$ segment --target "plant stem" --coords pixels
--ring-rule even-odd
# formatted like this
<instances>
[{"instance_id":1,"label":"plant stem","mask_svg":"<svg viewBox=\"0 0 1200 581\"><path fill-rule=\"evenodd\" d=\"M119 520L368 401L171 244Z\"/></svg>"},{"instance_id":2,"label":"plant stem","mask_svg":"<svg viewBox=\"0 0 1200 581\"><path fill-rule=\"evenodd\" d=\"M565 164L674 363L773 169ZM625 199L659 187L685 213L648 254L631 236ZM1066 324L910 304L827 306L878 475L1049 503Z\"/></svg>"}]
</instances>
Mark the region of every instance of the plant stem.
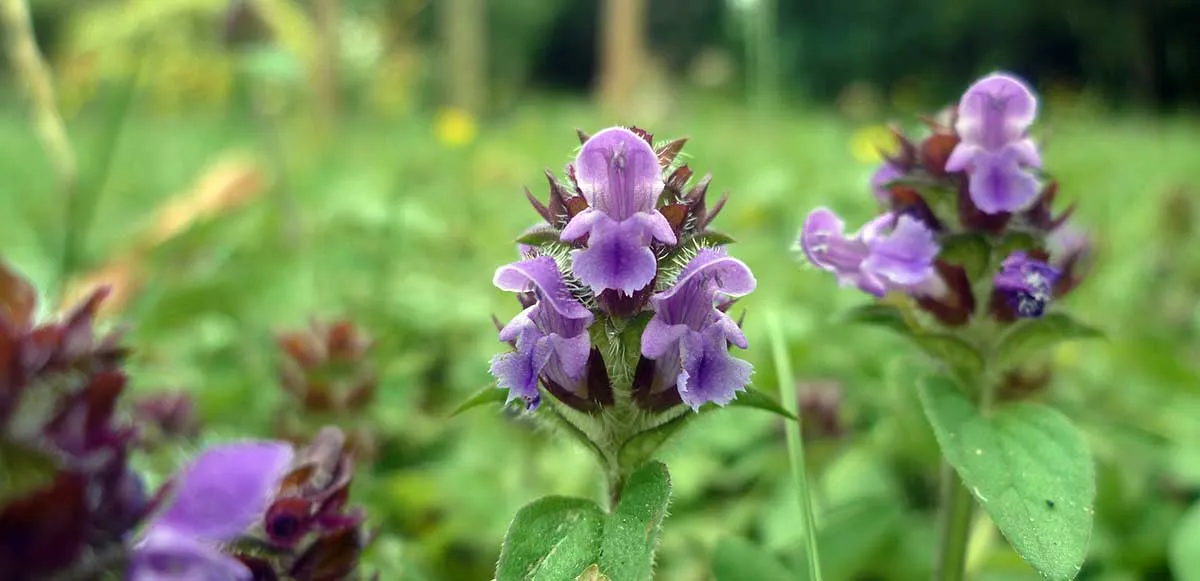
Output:
<instances>
[{"instance_id":1,"label":"plant stem","mask_svg":"<svg viewBox=\"0 0 1200 581\"><path fill-rule=\"evenodd\" d=\"M935 564L935 580L940 581L961 581L965 575L966 556L974 507L974 501L971 494L962 483L953 467L943 460L941 471L941 513L939 550Z\"/></svg>"},{"instance_id":2,"label":"plant stem","mask_svg":"<svg viewBox=\"0 0 1200 581\"><path fill-rule=\"evenodd\" d=\"M789 458L805 528L806 560L809 572L808 577L809 581L821 581L822 577L813 504L807 474L803 443L801 433L801 421L799 417L794 378L777 315L772 311L768 316L768 327L777 375L782 407L798 418L794 421L784 420Z\"/></svg>"}]
</instances>

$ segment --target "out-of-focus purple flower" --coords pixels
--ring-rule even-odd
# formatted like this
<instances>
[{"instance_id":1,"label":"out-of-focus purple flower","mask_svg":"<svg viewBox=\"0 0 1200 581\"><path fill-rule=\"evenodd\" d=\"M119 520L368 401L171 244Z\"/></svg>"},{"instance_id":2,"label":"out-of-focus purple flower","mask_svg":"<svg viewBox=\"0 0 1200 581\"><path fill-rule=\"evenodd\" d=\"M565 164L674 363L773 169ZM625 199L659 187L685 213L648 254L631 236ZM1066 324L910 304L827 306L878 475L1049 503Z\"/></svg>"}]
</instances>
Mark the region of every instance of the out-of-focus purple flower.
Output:
<instances>
[{"instance_id":1,"label":"out-of-focus purple flower","mask_svg":"<svg viewBox=\"0 0 1200 581\"><path fill-rule=\"evenodd\" d=\"M822 207L811 212L806 220L800 238L800 245L808 260L817 267L836 274L841 285L855 285L865 292L881 297L890 289L909 290L925 283L934 273L933 264L939 250L932 231L916 218L906 215L885 214L869 222L858 232L851 236L845 236L845 223L831 210Z\"/></svg>"},{"instance_id":2,"label":"out-of-focus purple flower","mask_svg":"<svg viewBox=\"0 0 1200 581\"><path fill-rule=\"evenodd\" d=\"M517 351L494 356L490 368L500 387L509 390L509 401L521 397L529 410L535 409L540 404L539 376L543 375L568 390L578 385L583 377L591 349L587 329L593 320L593 314L571 294L553 258L545 256L516 262L497 269L493 283L502 290L533 295L534 302L510 321L500 332L500 339L514 344Z\"/></svg>"},{"instance_id":3,"label":"out-of-focus purple flower","mask_svg":"<svg viewBox=\"0 0 1200 581\"><path fill-rule=\"evenodd\" d=\"M995 276L994 283L996 290L1004 296L1018 316L1024 318L1034 318L1041 317L1053 296L1053 289L1060 275L1058 270L1044 262L1030 258L1026 253L1018 251L1008 256L1002 264L1000 272Z\"/></svg>"},{"instance_id":4,"label":"out-of-focus purple flower","mask_svg":"<svg viewBox=\"0 0 1200 581\"><path fill-rule=\"evenodd\" d=\"M993 74L978 81L967 90L959 103L956 130L961 140L951 154L945 165L947 171L966 171L970 177L970 198L980 210L989 214L1018 211L1028 205L1037 195L1037 180L1027 171L1026 167L1040 167L1041 160L1036 146L1026 133L1037 115L1037 102L1032 92L1016 78L1005 74Z\"/></svg>"},{"instance_id":5,"label":"out-of-focus purple flower","mask_svg":"<svg viewBox=\"0 0 1200 581\"><path fill-rule=\"evenodd\" d=\"M675 245L676 237L668 219L655 208L664 185L658 157L648 142L627 128L615 127L596 133L583 146L573 166L576 183L589 206L567 223L560 236L562 241L576 241L588 236L586 248L576 251L573 258L573 272L596 293L611 289L630 294L649 285L658 270L655 256L649 245L654 240Z\"/></svg>"},{"instance_id":6,"label":"out-of-focus purple flower","mask_svg":"<svg viewBox=\"0 0 1200 581\"><path fill-rule=\"evenodd\" d=\"M249 580L252 572L239 561L221 552L218 545L235 539L260 518L293 456L293 449L285 443L262 441L221 445L206 450L179 473L170 486L171 497L162 512L151 524L133 549L129 577L130 581L187 580Z\"/></svg>"},{"instance_id":7,"label":"out-of-focus purple flower","mask_svg":"<svg viewBox=\"0 0 1200 581\"><path fill-rule=\"evenodd\" d=\"M749 345L737 323L718 307L731 299L753 292L757 282L747 266L719 249L702 249L682 270L675 285L650 299L655 314L643 332L641 345L642 355L657 362L659 374L665 374L675 384L682 402L695 409L708 402L726 406L747 385L752 372L752 365L729 355L729 343L744 349Z\"/></svg>"},{"instance_id":8,"label":"out-of-focus purple flower","mask_svg":"<svg viewBox=\"0 0 1200 581\"><path fill-rule=\"evenodd\" d=\"M892 197L887 186L889 183L901 178L905 175L902 169L890 162L885 162L876 170L871 179L871 188L877 200L883 204L891 205Z\"/></svg>"}]
</instances>

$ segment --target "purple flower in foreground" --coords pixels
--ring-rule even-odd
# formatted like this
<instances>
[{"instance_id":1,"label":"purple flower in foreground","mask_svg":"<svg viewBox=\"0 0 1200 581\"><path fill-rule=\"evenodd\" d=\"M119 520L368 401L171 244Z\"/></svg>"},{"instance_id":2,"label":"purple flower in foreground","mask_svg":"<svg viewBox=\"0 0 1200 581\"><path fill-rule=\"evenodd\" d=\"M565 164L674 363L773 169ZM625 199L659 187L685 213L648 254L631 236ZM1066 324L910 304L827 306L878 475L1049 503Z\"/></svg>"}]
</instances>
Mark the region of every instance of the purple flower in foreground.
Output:
<instances>
[{"instance_id":1,"label":"purple flower in foreground","mask_svg":"<svg viewBox=\"0 0 1200 581\"><path fill-rule=\"evenodd\" d=\"M593 314L571 294L553 258L539 257L521 261L498 268L493 283L502 290L532 294L533 303L511 320L500 332L500 339L515 344L516 351L498 355L492 359L490 370L500 387L509 390L509 401L519 397L525 401L529 410L535 409L540 404L539 376L543 376L572 392L583 376L590 352L590 340L586 330L593 320Z\"/></svg>"},{"instance_id":2,"label":"purple flower in foreground","mask_svg":"<svg viewBox=\"0 0 1200 581\"><path fill-rule=\"evenodd\" d=\"M978 81L967 90L959 103L956 130L961 140L951 154L945 166L947 171L966 171L970 177L970 197L980 210L989 214L1017 211L1029 204L1037 195L1037 180L1024 168L1041 166L1041 161L1036 146L1026 133L1036 116L1037 102L1031 91L1016 78L1003 74L993 74Z\"/></svg>"},{"instance_id":3,"label":"purple flower in foreground","mask_svg":"<svg viewBox=\"0 0 1200 581\"><path fill-rule=\"evenodd\" d=\"M819 268L836 274L841 284L856 286L865 292L881 297L890 289L908 290L919 287L934 275L933 262L940 250L932 231L920 221L908 215L885 214L869 222L853 236L845 236L845 223L831 210L821 207L811 212L806 220L800 238L800 246L810 262Z\"/></svg>"},{"instance_id":4,"label":"purple flower in foreground","mask_svg":"<svg viewBox=\"0 0 1200 581\"><path fill-rule=\"evenodd\" d=\"M676 244L676 237L670 223L656 208L664 183L658 157L647 141L628 129L615 127L597 133L584 144L574 164L575 178L588 208L572 218L561 232L561 240L571 242L588 236L587 247L574 253L573 270L582 282L598 293L609 288L631 294L645 287L654 279L657 269L656 257L649 246L653 239L668 244Z\"/></svg>"},{"instance_id":5,"label":"purple flower in foreground","mask_svg":"<svg viewBox=\"0 0 1200 581\"><path fill-rule=\"evenodd\" d=\"M1041 261L1031 259L1026 253L1017 251L1005 259L999 272L994 279L995 288L1006 298L1018 316L1025 318L1036 318L1042 316L1053 295L1053 290L1060 273L1057 269Z\"/></svg>"},{"instance_id":6,"label":"purple flower in foreground","mask_svg":"<svg viewBox=\"0 0 1200 581\"><path fill-rule=\"evenodd\" d=\"M695 410L708 401L725 406L748 384L752 370L750 363L731 357L728 351L729 343L744 349L749 345L737 323L717 306L727 304L732 299L752 292L757 284L753 275L744 263L727 255L722 249L701 249L682 270L675 285L650 299L655 313L642 334L641 350L644 356L657 362L658 373L676 386L681 400Z\"/></svg>"},{"instance_id":7,"label":"purple flower in foreground","mask_svg":"<svg viewBox=\"0 0 1200 581\"><path fill-rule=\"evenodd\" d=\"M243 563L219 551L218 545L236 539L260 518L293 456L292 448L285 443L263 441L228 444L209 448L182 470L171 485L171 496L164 510L150 525L133 550L129 577L131 581L185 580L206 581L250 580L251 572Z\"/></svg>"}]
</instances>

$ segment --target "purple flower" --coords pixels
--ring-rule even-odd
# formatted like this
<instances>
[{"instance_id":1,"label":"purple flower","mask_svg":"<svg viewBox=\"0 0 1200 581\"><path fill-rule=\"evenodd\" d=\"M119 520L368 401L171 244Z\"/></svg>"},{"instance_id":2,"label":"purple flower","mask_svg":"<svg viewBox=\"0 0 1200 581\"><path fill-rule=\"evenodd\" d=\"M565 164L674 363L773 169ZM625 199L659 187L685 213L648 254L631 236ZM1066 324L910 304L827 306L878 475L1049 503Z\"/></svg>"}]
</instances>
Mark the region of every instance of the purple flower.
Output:
<instances>
[{"instance_id":1,"label":"purple flower","mask_svg":"<svg viewBox=\"0 0 1200 581\"><path fill-rule=\"evenodd\" d=\"M892 197L887 185L891 182L901 178L905 175L901 168L890 162L885 162L876 170L871 179L871 185L872 191L879 202L886 205L890 204Z\"/></svg>"},{"instance_id":2,"label":"purple flower","mask_svg":"<svg viewBox=\"0 0 1200 581\"><path fill-rule=\"evenodd\" d=\"M1053 295L1053 288L1060 275L1058 270L1042 261L1031 259L1026 253L1018 251L1008 256L1003 262L1000 272L995 276L994 283L995 287L1007 300L1019 317L1028 318L1036 318L1042 316Z\"/></svg>"},{"instance_id":3,"label":"purple flower","mask_svg":"<svg viewBox=\"0 0 1200 581\"><path fill-rule=\"evenodd\" d=\"M593 320L593 314L571 294L554 259L545 256L521 261L498 268L493 283L502 290L532 294L533 303L511 320L500 332L500 340L515 343L516 351L499 355L492 359L490 370L501 388L509 389L509 401L519 397L525 401L529 410L535 409L540 402L538 379L542 375L569 390L582 379L590 352L590 341L586 330Z\"/></svg>"},{"instance_id":4,"label":"purple flower","mask_svg":"<svg viewBox=\"0 0 1200 581\"><path fill-rule=\"evenodd\" d=\"M589 206L566 224L559 238L565 241L576 241L588 235L587 248L574 252L573 271L580 280L598 293L609 288L630 294L648 285L656 275L657 261L649 246L652 240L675 245L676 237L668 221L656 208L664 183L657 155L646 141L628 129L616 127L598 132L584 144L574 164L576 182Z\"/></svg>"},{"instance_id":5,"label":"purple flower","mask_svg":"<svg viewBox=\"0 0 1200 581\"><path fill-rule=\"evenodd\" d=\"M946 171L966 171L970 177L970 197L980 210L989 214L1017 211L1029 204L1037 195L1037 182L1025 167L1040 167L1041 161L1036 146L1026 133L1036 116L1037 102L1031 91L1016 78L1003 74L993 74L978 81L967 90L959 103L956 130L961 140L946 162Z\"/></svg>"},{"instance_id":6,"label":"purple flower","mask_svg":"<svg viewBox=\"0 0 1200 581\"><path fill-rule=\"evenodd\" d=\"M227 444L209 448L178 474L172 486L172 495L164 510L150 525L133 550L129 577L130 581L222 581L251 579L251 571L239 561L221 552L217 545L236 539L260 518L293 456L292 447L280 442L259 441Z\"/></svg>"},{"instance_id":7,"label":"purple flower","mask_svg":"<svg viewBox=\"0 0 1200 581\"><path fill-rule=\"evenodd\" d=\"M717 307L754 290L756 283L754 276L744 263L726 255L723 250L706 248L701 250L681 271L675 285L650 299L655 314L642 334L642 355L657 362L658 372L667 376L677 389L682 402L695 409L708 402L726 406L747 384L753 369L749 363L732 357L728 351L729 343L747 349L747 341L737 323Z\"/></svg>"},{"instance_id":8,"label":"purple flower","mask_svg":"<svg viewBox=\"0 0 1200 581\"><path fill-rule=\"evenodd\" d=\"M866 292L881 298L890 289L908 290L919 287L935 274L933 264L939 250L931 230L920 221L908 215L885 214L869 222L857 233L849 237L844 234L845 223L828 208L821 207L811 212L806 220L800 238L800 246L810 262L819 268L836 274L841 284L855 286Z\"/></svg>"}]
</instances>

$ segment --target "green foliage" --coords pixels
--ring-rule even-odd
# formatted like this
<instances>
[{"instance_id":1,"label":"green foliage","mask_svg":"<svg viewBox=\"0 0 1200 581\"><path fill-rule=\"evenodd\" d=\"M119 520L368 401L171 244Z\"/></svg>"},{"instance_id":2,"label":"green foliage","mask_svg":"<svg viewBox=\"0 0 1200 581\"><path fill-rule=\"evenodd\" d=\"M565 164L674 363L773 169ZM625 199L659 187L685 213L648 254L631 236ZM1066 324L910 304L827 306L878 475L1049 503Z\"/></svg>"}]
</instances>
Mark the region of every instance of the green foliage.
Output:
<instances>
[{"instance_id":1,"label":"green foliage","mask_svg":"<svg viewBox=\"0 0 1200 581\"><path fill-rule=\"evenodd\" d=\"M591 565L597 565L598 573L613 579L651 580L655 552L671 494L670 478L664 463L652 462L635 471L629 478L621 492L621 498L612 513L606 514L593 502L575 498L547 497L535 501L518 512L506 534L496 573L497 581L532 581L586 578L585 571Z\"/></svg>"},{"instance_id":2,"label":"green foliage","mask_svg":"<svg viewBox=\"0 0 1200 581\"><path fill-rule=\"evenodd\" d=\"M794 421L798 419L795 413L789 411L781 404L777 398L753 386L748 386L744 391L739 393L736 399L729 405L733 407L744 407L762 410L775 414L789 420Z\"/></svg>"},{"instance_id":3,"label":"green foliage","mask_svg":"<svg viewBox=\"0 0 1200 581\"><path fill-rule=\"evenodd\" d=\"M598 559L604 525L605 515L595 503L581 499L561 497L548 497L538 500L523 508L517 513L505 537L496 572L496 581L553 581L573 578Z\"/></svg>"},{"instance_id":4,"label":"green foliage","mask_svg":"<svg viewBox=\"0 0 1200 581\"><path fill-rule=\"evenodd\" d=\"M1196 503L1186 513L1172 536L1170 544L1170 556L1172 573L1177 581L1195 581L1200 580L1200 503Z\"/></svg>"},{"instance_id":5,"label":"green foliage","mask_svg":"<svg viewBox=\"0 0 1200 581\"><path fill-rule=\"evenodd\" d=\"M794 581L798 576L789 570L774 556L762 549L744 540L735 538L723 538L718 542L712 558L712 569L715 581Z\"/></svg>"},{"instance_id":6,"label":"green foliage","mask_svg":"<svg viewBox=\"0 0 1200 581\"><path fill-rule=\"evenodd\" d=\"M495 385L490 385L481 389L465 400L450 413L452 417L474 408L486 405L505 402L508 397L508 392Z\"/></svg>"},{"instance_id":7,"label":"green foliage","mask_svg":"<svg viewBox=\"0 0 1200 581\"><path fill-rule=\"evenodd\" d=\"M1095 496L1095 472L1091 454L1081 434L1061 413L1041 404L1021 403L1004 406L985 416L964 396L954 382L944 377L932 377L921 383L920 393L926 412L945 457L1017 552L1048 579L1069 580L1076 576L1085 559L1092 530Z\"/></svg>"},{"instance_id":8,"label":"green foliage","mask_svg":"<svg viewBox=\"0 0 1200 581\"><path fill-rule=\"evenodd\" d=\"M1039 353L1047 350L1061 342L1102 337L1102 333L1098 330L1074 319L1069 315L1062 313L1052 313L1040 318L1023 320L1014 325L1004 336L995 348L993 355L994 363L1002 370L1018 365Z\"/></svg>"}]
</instances>

